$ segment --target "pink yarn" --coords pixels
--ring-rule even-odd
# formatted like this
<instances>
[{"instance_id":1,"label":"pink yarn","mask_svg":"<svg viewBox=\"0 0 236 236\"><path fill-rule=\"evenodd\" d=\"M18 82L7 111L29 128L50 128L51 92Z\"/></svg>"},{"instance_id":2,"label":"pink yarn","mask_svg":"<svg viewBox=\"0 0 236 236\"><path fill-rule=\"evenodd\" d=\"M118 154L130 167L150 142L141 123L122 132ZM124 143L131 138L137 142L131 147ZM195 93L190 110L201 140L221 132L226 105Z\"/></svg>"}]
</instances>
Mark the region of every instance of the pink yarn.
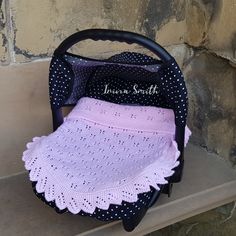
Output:
<instances>
[{"instance_id":1,"label":"pink yarn","mask_svg":"<svg viewBox=\"0 0 236 236\"><path fill-rule=\"evenodd\" d=\"M159 190L158 184L168 183L165 178L174 174L172 169L179 164L178 160L179 152L174 137L175 128L173 111L170 109L142 106L120 105L91 98L81 98L71 112L65 119L64 123L53 133L47 136L35 137L32 142L27 144L27 150L22 154L26 169L30 171L30 181L37 181L36 191L40 193L44 192L46 200L50 201L55 200L57 207L62 210L66 208L75 215L82 210L89 213L93 213L96 207L103 209L108 209L110 204L121 204L122 200L129 202L137 202L137 194L150 191L150 185ZM186 144L191 133L186 126Z\"/></svg>"}]
</instances>

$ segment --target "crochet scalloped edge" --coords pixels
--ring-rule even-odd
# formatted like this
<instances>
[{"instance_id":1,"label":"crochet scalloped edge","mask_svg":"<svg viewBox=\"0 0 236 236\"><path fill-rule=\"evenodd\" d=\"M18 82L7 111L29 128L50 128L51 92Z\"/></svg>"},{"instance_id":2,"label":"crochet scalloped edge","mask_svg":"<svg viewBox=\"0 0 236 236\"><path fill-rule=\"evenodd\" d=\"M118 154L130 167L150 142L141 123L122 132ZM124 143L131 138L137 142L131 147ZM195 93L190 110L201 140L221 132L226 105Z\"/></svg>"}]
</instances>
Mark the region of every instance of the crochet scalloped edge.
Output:
<instances>
[{"instance_id":1,"label":"crochet scalloped edge","mask_svg":"<svg viewBox=\"0 0 236 236\"><path fill-rule=\"evenodd\" d=\"M118 188L111 188L93 192L91 193L79 193L75 191L73 193L69 188L70 194L67 194L68 190L66 186L60 186L57 179L55 177L51 176L49 170L45 176L45 171L41 172L37 175L33 175L32 173L39 168L47 170L47 166L42 166L32 165L31 160L32 162L34 149L46 136L32 138L34 140L26 144L28 150L24 151L22 159L25 163L25 168L30 171L30 181L36 181L36 191L39 193L44 193L45 199L48 201L55 201L56 206L61 210L68 209L68 211L74 214L78 214L82 210L85 212L92 214L96 208L107 210L111 204L121 205L122 201L131 202L136 202L138 199L138 194L150 191L150 186L154 187L156 190L160 190L158 185L167 183L166 178L174 174L174 170L172 170L180 164L177 160L180 154L177 147L177 143L173 140L171 146L165 150L162 156L162 164L160 168L160 159L147 167L136 177ZM47 181L47 185L43 186L39 183L44 183L45 179L48 180L51 178L51 182ZM174 152L174 158L168 158L168 154L172 156ZM49 194L53 188L54 196ZM166 165L162 165L164 161ZM98 199L103 200L98 202Z\"/></svg>"}]
</instances>

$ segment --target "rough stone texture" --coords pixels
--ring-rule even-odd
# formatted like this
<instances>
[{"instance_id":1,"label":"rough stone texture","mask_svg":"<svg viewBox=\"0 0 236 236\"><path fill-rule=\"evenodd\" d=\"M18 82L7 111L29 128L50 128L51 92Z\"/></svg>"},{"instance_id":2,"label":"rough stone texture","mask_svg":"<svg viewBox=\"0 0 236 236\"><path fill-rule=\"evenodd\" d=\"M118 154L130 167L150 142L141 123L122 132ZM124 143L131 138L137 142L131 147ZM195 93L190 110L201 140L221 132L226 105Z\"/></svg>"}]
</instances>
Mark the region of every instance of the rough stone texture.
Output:
<instances>
[{"instance_id":1,"label":"rough stone texture","mask_svg":"<svg viewBox=\"0 0 236 236\"><path fill-rule=\"evenodd\" d=\"M186 16L187 34L185 42L192 46L197 47L203 47L217 54L218 55L228 59L234 63L236 63L236 30L235 26L236 18L236 4L235 0L229 0L225 1L221 0L191 0L186 2Z\"/></svg>"},{"instance_id":2,"label":"rough stone texture","mask_svg":"<svg viewBox=\"0 0 236 236\"><path fill-rule=\"evenodd\" d=\"M55 48L62 40L74 32L88 28L108 28L126 30L142 33L152 38L157 40L165 46L184 42L185 26L185 0L176 1L172 0L168 1L162 0L158 1L152 0L145 0L141 1L131 0L119 0L115 1L107 0L80 0L82 1L70 0L66 1L58 0L51 1L43 0L39 2L27 0L22 1L12 0L8 5L8 11L11 16L8 23L10 27L7 37L12 38L13 62L24 62L46 57L50 56ZM76 52L85 46L88 54L95 55L94 47L90 48L87 44L82 44ZM108 48L106 44L99 48L106 53L111 51L110 44ZM120 45L119 50L124 46ZM177 28L178 30L172 31Z\"/></svg>"},{"instance_id":3,"label":"rough stone texture","mask_svg":"<svg viewBox=\"0 0 236 236\"><path fill-rule=\"evenodd\" d=\"M62 1L62 0L51 1L43 0L39 2L27 0L21 1L13 0L11 2L12 20L13 28L14 48L16 56L16 61L20 61L31 60L37 58L41 58L49 56L57 45L66 37L75 32L86 28L104 26L106 29L107 25L106 20L102 18L102 7L103 9L102 1L91 0L79 2L75 0Z\"/></svg>"},{"instance_id":4,"label":"rough stone texture","mask_svg":"<svg viewBox=\"0 0 236 236\"><path fill-rule=\"evenodd\" d=\"M174 45L165 47L170 54L174 57L178 64L182 69L184 69L186 65L191 59L194 55L194 51L189 47L185 45L187 44L181 44L179 45Z\"/></svg>"},{"instance_id":5,"label":"rough stone texture","mask_svg":"<svg viewBox=\"0 0 236 236\"><path fill-rule=\"evenodd\" d=\"M119 1L99 0L78 1L74 0L64 1L50 1L44 0L39 3L35 1L24 0L24 4L18 1L12 1L11 7L13 16L14 42L14 47L16 55L16 61L33 60L31 59L50 56L57 45L65 38L76 31L91 28L106 28L125 29L135 31L137 21L140 16L140 11L142 11L142 5L138 1L132 0ZM95 54L93 50L87 45L80 45L86 48L89 54ZM105 46L101 48L106 52L110 48Z\"/></svg>"},{"instance_id":6,"label":"rough stone texture","mask_svg":"<svg viewBox=\"0 0 236 236\"><path fill-rule=\"evenodd\" d=\"M0 0L0 62L4 65L9 63L9 59L8 52L9 54L8 47L8 43L6 27L6 17L5 6L5 2L2 0Z\"/></svg>"},{"instance_id":7,"label":"rough stone texture","mask_svg":"<svg viewBox=\"0 0 236 236\"><path fill-rule=\"evenodd\" d=\"M146 0L142 1L130 0L83 0L79 1L73 0L64 1L60 0L43 0L39 2L27 0L21 1L13 0L9 2L1 0L1 11L0 32L3 45L0 49L1 61L6 64L10 62L24 62L50 56L57 45L67 36L76 31L88 28L102 27L104 28L123 29L142 33L156 40L166 47L169 52L175 57L180 65L184 69L190 91L190 125L193 131L193 141L231 160L235 163L236 144L235 139L235 98L234 94L235 80L234 56L235 52L235 29L234 25L235 17L235 1L183 0L173 1L157 0ZM72 51L87 56L107 57L116 52L127 50L143 51L140 47L121 43L107 42L86 42L80 43L78 47L73 47ZM225 60L219 57L228 58L232 66ZM9 51L7 45L10 49L11 61L9 61ZM224 136L218 134L224 132Z\"/></svg>"},{"instance_id":8,"label":"rough stone texture","mask_svg":"<svg viewBox=\"0 0 236 236\"><path fill-rule=\"evenodd\" d=\"M209 24L209 15L204 5L199 1L191 0L193 1L187 1L186 12L186 26L187 34L185 40L185 42L189 43L192 46L200 46L205 43L206 37L206 36Z\"/></svg>"},{"instance_id":9,"label":"rough stone texture","mask_svg":"<svg viewBox=\"0 0 236 236\"><path fill-rule=\"evenodd\" d=\"M201 214L167 227L155 232L151 233L145 236L235 236L236 234L236 223L235 225L236 217L236 213L235 209L236 203L234 202L215 209Z\"/></svg>"},{"instance_id":10,"label":"rough stone texture","mask_svg":"<svg viewBox=\"0 0 236 236\"><path fill-rule=\"evenodd\" d=\"M0 26L2 47L0 47L1 59L3 62L7 61L7 50L6 46L7 40L12 38L10 47L13 55L12 62L23 62L50 56L57 45L67 36L76 31L88 28L96 28L100 27L104 28L123 29L142 33L156 40L165 46L177 44L186 43L194 47L204 47L230 60L235 63L236 45L236 30L234 26L236 20L236 16L235 12L236 8L235 0L224 1L220 0L180 0L176 1L172 0L167 1L163 0L145 0L141 1L131 0L83 0L79 1L73 0L64 1L60 0L43 0L39 2L27 0L20 1L14 0L7 2L7 7L5 7L4 0L1 0L1 20ZM111 51L110 47L105 46L99 48L105 51ZM87 53L95 54L90 47L87 47ZM2 29L8 24L8 32ZM6 22L6 14L10 16L8 22ZM7 12L3 13L5 8Z\"/></svg>"},{"instance_id":11,"label":"rough stone texture","mask_svg":"<svg viewBox=\"0 0 236 236\"><path fill-rule=\"evenodd\" d=\"M66 1L58 0L51 1L43 0L39 2L27 0L21 1L13 0L9 2L1 0L1 14L0 29L3 45L0 49L2 63L31 61L35 59L49 57L57 45L67 36L76 31L88 28L95 28L99 27L128 30L142 33L156 40L166 47L169 52L175 57L180 65L184 69L190 92L190 116L189 123L193 131L193 141L231 160L235 163L236 148L235 135L235 98L234 94L235 82L234 54L235 48L234 40L235 30L234 24L235 18L235 1L183 0L173 1L157 0L146 0L142 1L130 0L94 0L82 1L70 0ZM73 52L93 57L107 57L116 52L128 50L144 51L136 45L129 45L122 43L85 41L72 48ZM8 46L14 51L10 51L12 60L10 62ZM225 60L219 57L228 58L232 66ZM224 136L218 134L224 132Z\"/></svg>"},{"instance_id":12,"label":"rough stone texture","mask_svg":"<svg viewBox=\"0 0 236 236\"><path fill-rule=\"evenodd\" d=\"M190 98L190 110L189 123L193 131L193 135L192 140L197 143L218 154L230 160L235 166L236 160L236 116L235 112L236 108L236 97L235 93L236 85L236 70L235 66L236 58L236 30L235 26L236 18L236 2L233 0L226 1L192 0L186 2L186 19L187 33L185 41L192 48L195 53L193 57L189 57L185 70L188 83Z\"/></svg>"},{"instance_id":13,"label":"rough stone texture","mask_svg":"<svg viewBox=\"0 0 236 236\"><path fill-rule=\"evenodd\" d=\"M154 39L160 43L164 46L175 44L183 42L183 38L185 31L185 1L181 0L176 1L172 0L167 1L163 0L155 1L157 0L149 0L145 14L144 21L143 25L144 31L148 37Z\"/></svg>"},{"instance_id":14,"label":"rough stone texture","mask_svg":"<svg viewBox=\"0 0 236 236\"><path fill-rule=\"evenodd\" d=\"M207 43L207 48L228 59L236 63L236 29L235 25L236 19L236 0L229 0L225 1L221 0L222 1L212 1L213 8L212 12L211 23L209 27ZM205 2L211 2L210 0Z\"/></svg>"},{"instance_id":15,"label":"rough stone texture","mask_svg":"<svg viewBox=\"0 0 236 236\"><path fill-rule=\"evenodd\" d=\"M38 62L19 66L4 66L13 63L29 62L50 57L55 48L65 38L74 32L88 28L106 28L126 30L142 33L162 44L177 60L184 72L189 91L190 101L189 125L193 132L192 141L204 147L209 151L214 152L236 164L236 99L235 95L236 87L236 0L141 0L79 0L43 0L39 1L25 0L0 0L0 64L5 67L0 67L0 102L2 111L0 125L0 153L1 159L0 176L8 175L22 170L23 168L20 157L26 143L34 136L44 134L51 130L51 120L48 99L47 79L48 73L48 62ZM177 236L188 235L192 236L199 235L225 235L230 236L236 235L236 231L232 221L236 219L235 213L226 223L219 224L217 211L212 211L204 215L185 221L157 232L156 235L173 235ZM129 45L121 43L103 42L92 42L86 41L72 48L73 52L92 57L107 57L116 52L120 52L124 50L135 50L141 52L145 51L136 45ZM227 212L228 206L222 208Z\"/></svg>"},{"instance_id":16,"label":"rough stone texture","mask_svg":"<svg viewBox=\"0 0 236 236\"><path fill-rule=\"evenodd\" d=\"M236 156L235 155L235 145L236 119L236 96L235 92L236 88L236 72L235 68L231 66L227 60L215 56L204 51L201 52L197 53L186 67L185 72L188 87L190 108L189 117L189 125L193 132L192 142L193 141L205 147L210 151L214 152L225 158L230 158L235 163Z\"/></svg>"}]
</instances>

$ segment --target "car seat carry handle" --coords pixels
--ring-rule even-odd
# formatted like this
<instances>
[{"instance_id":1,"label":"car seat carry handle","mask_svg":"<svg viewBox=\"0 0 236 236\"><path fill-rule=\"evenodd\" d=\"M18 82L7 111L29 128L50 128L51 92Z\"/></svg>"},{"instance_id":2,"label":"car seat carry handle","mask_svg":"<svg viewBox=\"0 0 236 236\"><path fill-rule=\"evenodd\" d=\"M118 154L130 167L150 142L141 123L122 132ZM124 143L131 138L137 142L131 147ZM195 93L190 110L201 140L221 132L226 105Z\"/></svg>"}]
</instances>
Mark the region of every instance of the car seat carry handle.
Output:
<instances>
[{"instance_id":1,"label":"car seat carry handle","mask_svg":"<svg viewBox=\"0 0 236 236\"><path fill-rule=\"evenodd\" d=\"M143 46L143 47L148 49L158 56L163 62L166 62L172 59L172 56L161 46L154 41L142 35L136 33L125 31L116 30L102 29L87 29L73 34L67 38L60 44L56 50L55 49L54 55L62 55L70 48L75 44L81 41L89 39L97 41L97 40L101 40L106 41L106 40L113 41L124 42L130 44L137 44Z\"/></svg>"}]
</instances>

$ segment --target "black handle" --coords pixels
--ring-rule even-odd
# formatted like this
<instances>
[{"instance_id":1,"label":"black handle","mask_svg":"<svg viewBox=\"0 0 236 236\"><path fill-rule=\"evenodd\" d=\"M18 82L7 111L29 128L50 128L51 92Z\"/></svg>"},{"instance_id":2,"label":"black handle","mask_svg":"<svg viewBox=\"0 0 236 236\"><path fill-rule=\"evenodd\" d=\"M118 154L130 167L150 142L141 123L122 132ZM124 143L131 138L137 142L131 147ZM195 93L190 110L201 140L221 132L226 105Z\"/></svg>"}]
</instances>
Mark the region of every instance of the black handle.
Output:
<instances>
[{"instance_id":1,"label":"black handle","mask_svg":"<svg viewBox=\"0 0 236 236\"><path fill-rule=\"evenodd\" d=\"M73 34L64 40L58 47L55 51L54 54L56 55L60 55L64 54L67 50L75 44L79 42L84 40L91 39L97 41L97 40L101 40L106 41L104 40L123 42L130 44L136 43L148 49L158 56L162 61L166 62L172 59L172 56L162 47L154 41L142 35L136 33L125 31L114 30L104 29L88 29Z\"/></svg>"}]
</instances>

